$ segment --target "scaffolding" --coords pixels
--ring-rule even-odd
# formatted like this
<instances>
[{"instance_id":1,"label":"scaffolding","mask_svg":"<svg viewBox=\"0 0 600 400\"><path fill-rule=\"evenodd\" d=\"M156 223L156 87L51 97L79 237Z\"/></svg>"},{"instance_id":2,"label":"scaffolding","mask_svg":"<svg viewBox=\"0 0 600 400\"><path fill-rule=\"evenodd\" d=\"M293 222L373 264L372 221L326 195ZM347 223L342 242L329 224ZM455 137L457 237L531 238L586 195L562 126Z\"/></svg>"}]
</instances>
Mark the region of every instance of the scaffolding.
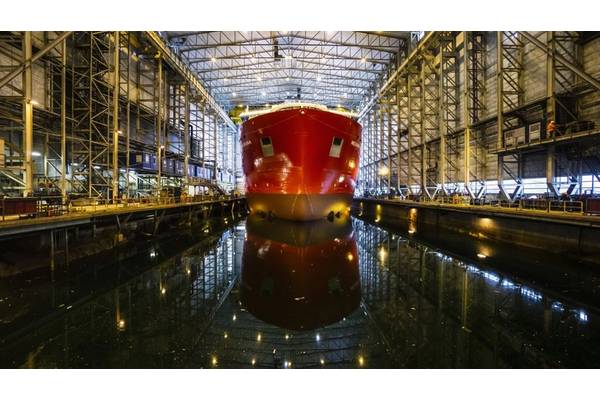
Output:
<instances>
[{"instance_id":1,"label":"scaffolding","mask_svg":"<svg viewBox=\"0 0 600 400\"><path fill-rule=\"evenodd\" d=\"M0 194L6 196L53 196L64 203L76 198L87 198L93 201L117 202L131 198L172 195L173 191L194 194L198 192L219 194L234 188L240 167L233 156L237 139L237 128L192 72L155 32L94 31L90 32L7 32L0 35L0 114L3 128L0 132L2 162L0 166Z\"/></svg>"},{"instance_id":2,"label":"scaffolding","mask_svg":"<svg viewBox=\"0 0 600 400\"><path fill-rule=\"evenodd\" d=\"M487 195L511 202L533 194L554 197L597 193L600 166L599 145L595 137L598 132L599 114L590 110L600 87L600 82L585 71L582 48L589 36L578 32L444 32L427 32L400 61L396 70L366 94L358 119L364 127L358 188L359 193L427 200L458 195L479 203ZM557 120L558 134L545 133L549 120ZM545 194L539 191L537 180L546 178L547 184ZM382 168L389 176L384 180L377 175ZM388 121L396 121L390 127Z\"/></svg>"}]
</instances>

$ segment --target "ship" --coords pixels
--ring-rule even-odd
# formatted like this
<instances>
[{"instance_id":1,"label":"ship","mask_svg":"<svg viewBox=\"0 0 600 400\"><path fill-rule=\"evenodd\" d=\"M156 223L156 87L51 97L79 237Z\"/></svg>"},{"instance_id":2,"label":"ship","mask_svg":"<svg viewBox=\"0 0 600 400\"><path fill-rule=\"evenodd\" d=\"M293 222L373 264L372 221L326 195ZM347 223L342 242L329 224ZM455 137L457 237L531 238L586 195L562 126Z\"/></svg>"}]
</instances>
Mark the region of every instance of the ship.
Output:
<instances>
[{"instance_id":1,"label":"ship","mask_svg":"<svg viewBox=\"0 0 600 400\"><path fill-rule=\"evenodd\" d=\"M240 282L240 300L243 308L262 321L286 329L300 331L312 330L336 323L354 312L360 305L361 293L357 246L350 217L335 218L332 222L324 220L309 223L279 219L268 220L257 215L250 215L247 219Z\"/></svg>"},{"instance_id":2,"label":"ship","mask_svg":"<svg viewBox=\"0 0 600 400\"><path fill-rule=\"evenodd\" d=\"M361 137L361 127L353 114L310 103L284 103L265 110L248 112L241 116L244 120L241 127L241 146L246 198L251 213L281 219L307 221L325 218L331 219L349 213L357 178Z\"/></svg>"}]
</instances>

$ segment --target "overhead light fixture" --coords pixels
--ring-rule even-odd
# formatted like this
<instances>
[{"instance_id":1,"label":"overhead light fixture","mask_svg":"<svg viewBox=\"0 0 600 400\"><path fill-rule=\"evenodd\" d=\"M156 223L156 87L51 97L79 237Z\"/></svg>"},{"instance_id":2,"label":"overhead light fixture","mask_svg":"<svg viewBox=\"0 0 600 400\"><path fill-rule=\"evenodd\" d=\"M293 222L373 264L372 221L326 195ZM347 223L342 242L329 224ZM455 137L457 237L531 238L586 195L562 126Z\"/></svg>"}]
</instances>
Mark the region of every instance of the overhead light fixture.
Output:
<instances>
[{"instance_id":1,"label":"overhead light fixture","mask_svg":"<svg viewBox=\"0 0 600 400\"><path fill-rule=\"evenodd\" d=\"M317 81L321 81L322 77L321 79L321 76L318 76L317 79Z\"/></svg>"},{"instance_id":2,"label":"overhead light fixture","mask_svg":"<svg viewBox=\"0 0 600 400\"><path fill-rule=\"evenodd\" d=\"M41 153L37 151L32 151L31 154L32 156L37 157L41 156Z\"/></svg>"},{"instance_id":3,"label":"overhead light fixture","mask_svg":"<svg viewBox=\"0 0 600 400\"><path fill-rule=\"evenodd\" d=\"M258 81L262 81L262 77L260 76L258 76L257 79Z\"/></svg>"},{"instance_id":4,"label":"overhead light fixture","mask_svg":"<svg viewBox=\"0 0 600 400\"><path fill-rule=\"evenodd\" d=\"M290 77L286 77L286 81L290 81Z\"/></svg>"},{"instance_id":5,"label":"overhead light fixture","mask_svg":"<svg viewBox=\"0 0 600 400\"><path fill-rule=\"evenodd\" d=\"M29 102L29 104L34 105L39 105L41 104L37 101L33 99L30 99Z\"/></svg>"},{"instance_id":6,"label":"overhead light fixture","mask_svg":"<svg viewBox=\"0 0 600 400\"><path fill-rule=\"evenodd\" d=\"M236 97L237 93L236 92L232 92L231 96L232 94L232 97Z\"/></svg>"},{"instance_id":7,"label":"overhead light fixture","mask_svg":"<svg viewBox=\"0 0 600 400\"><path fill-rule=\"evenodd\" d=\"M364 64L367 60L364 56L361 60Z\"/></svg>"},{"instance_id":8,"label":"overhead light fixture","mask_svg":"<svg viewBox=\"0 0 600 400\"><path fill-rule=\"evenodd\" d=\"M214 62L218 61L217 60L215 57L211 57L211 61Z\"/></svg>"},{"instance_id":9,"label":"overhead light fixture","mask_svg":"<svg viewBox=\"0 0 600 400\"><path fill-rule=\"evenodd\" d=\"M262 96L266 96L266 92L264 91L262 92L261 93Z\"/></svg>"}]
</instances>

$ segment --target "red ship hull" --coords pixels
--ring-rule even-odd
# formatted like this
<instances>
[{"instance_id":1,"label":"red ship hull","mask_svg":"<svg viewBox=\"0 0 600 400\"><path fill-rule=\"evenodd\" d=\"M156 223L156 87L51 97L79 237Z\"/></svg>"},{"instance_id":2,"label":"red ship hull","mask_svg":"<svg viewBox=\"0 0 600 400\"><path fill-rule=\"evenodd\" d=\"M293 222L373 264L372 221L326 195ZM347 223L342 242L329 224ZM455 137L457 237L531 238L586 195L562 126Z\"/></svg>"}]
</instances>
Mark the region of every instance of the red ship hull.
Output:
<instances>
[{"instance_id":1,"label":"red ship hull","mask_svg":"<svg viewBox=\"0 0 600 400\"><path fill-rule=\"evenodd\" d=\"M331 112L313 108L296 108L272 112L255 117L245 122L242 126L241 134L243 169L246 179L246 195L251 213L268 214L278 218L294 220L315 220L339 213L348 213L355 187L358 169L361 127L357 122L345 116Z\"/></svg>"}]
</instances>

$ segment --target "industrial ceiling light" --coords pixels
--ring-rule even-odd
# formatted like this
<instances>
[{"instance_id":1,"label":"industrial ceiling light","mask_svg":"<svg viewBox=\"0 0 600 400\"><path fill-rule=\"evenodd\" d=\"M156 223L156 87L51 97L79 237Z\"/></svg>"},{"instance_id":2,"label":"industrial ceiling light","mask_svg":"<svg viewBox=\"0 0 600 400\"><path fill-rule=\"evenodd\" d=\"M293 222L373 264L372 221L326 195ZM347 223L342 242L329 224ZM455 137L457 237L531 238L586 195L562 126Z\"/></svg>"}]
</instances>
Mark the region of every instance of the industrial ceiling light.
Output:
<instances>
[{"instance_id":1,"label":"industrial ceiling light","mask_svg":"<svg viewBox=\"0 0 600 400\"><path fill-rule=\"evenodd\" d=\"M215 57L211 57L211 61L214 62L218 61L217 60Z\"/></svg>"},{"instance_id":2,"label":"industrial ceiling light","mask_svg":"<svg viewBox=\"0 0 600 400\"><path fill-rule=\"evenodd\" d=\"M257 79L258 81L262 81L262 77L260 76L258 76Z\"/></svg>"},{"instance_id":3,"label":"industrial ceiling light","mask_svg":"<svg viewBox=\"0 0 600 400\"><path fill-rule=\"evenodd\" d=\"M286 81L290 81L290 77L286 77Z\"/></svg>"},{"instance_id":4,"label":"industrial ceiling light","mask_svg":"<svg viewBox=\"0 0 600 400\"><path fill-rule=\"evenodd\" d=\"M388 167L384 165L378 171L380 176L385 176L389 174L389 172L390 172Z\"/></svg>"},{"instance_id":5,"label":"industrial ceiling light","mask_svg":"<svg viewBox=\"0 0 600 400\"><path fill-rule=\"evenodd\" d=\"M31 154L33 157L37 157L41 156L41 153L37 151L32 151Z\"/></svg>"},{"instance_id":6,"label":"industrial ceiling light","mask_svg":"<svg viewBox=\"0 0 600 400\"><path fill-rule=\"evenodd\" d=\"M262 92L261 93L261 94L263 97L266 96L266 92L264 91Z\"/></svg>"},{"instance_id":7,"label":"industrial ceiling light","mask_svg":"<svg viewBox=\"0 0 600 400\"><path fill-rule=\"evenodd\" d=\"M232 94L232 97L236 97L237 93L236 92L232 92L231 96Z\"/></svg>"},{"instance_id":8,"label":"industrial ceiling light","mask_svg":"<svg viewBox=\"0 0 600 400\"><path fill-rule=\"evenodd\" d=\"M364 57L360 60L364 63L367 61L366 57Z\"/></svg>"},{"instance_id":9,"label":"industrial ceiling light","mask_svg":"<svg viewBox=\"0 0 600 400\"><path fill-rule=\"evenodd\" d=\"M322 77L321 79L321 76L318 76L317 79L317 81L321 81Z\"/></svg>"}]
</instances>

